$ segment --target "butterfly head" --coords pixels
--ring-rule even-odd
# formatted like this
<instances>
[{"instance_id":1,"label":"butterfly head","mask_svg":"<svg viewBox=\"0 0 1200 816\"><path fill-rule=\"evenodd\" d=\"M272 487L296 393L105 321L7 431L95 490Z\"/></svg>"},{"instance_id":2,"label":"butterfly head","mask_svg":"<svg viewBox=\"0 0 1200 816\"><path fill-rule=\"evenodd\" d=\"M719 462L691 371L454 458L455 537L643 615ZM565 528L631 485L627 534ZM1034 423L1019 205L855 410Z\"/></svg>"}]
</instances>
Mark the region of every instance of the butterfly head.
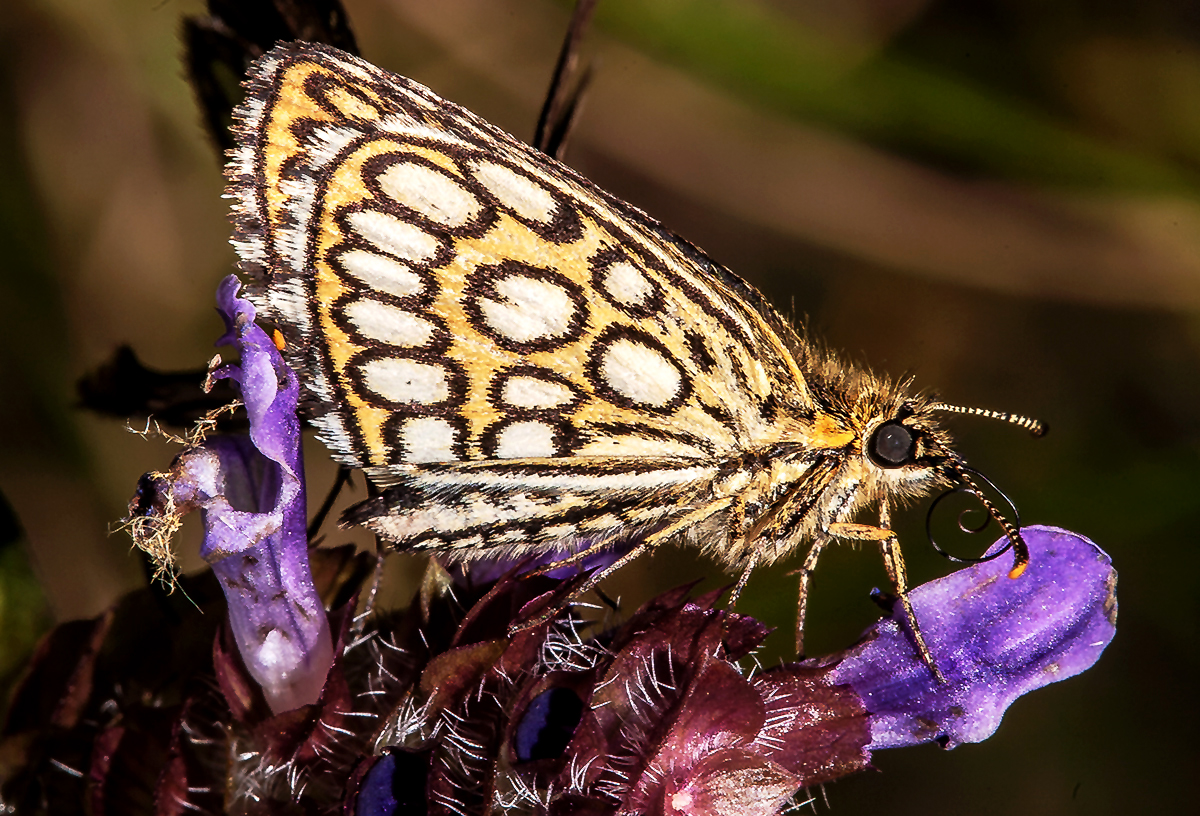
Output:
<instances>
[{"instance_id":1,"label":"butterfly head","mask_svg":"<svg viewBox=\"0 0 1200 816\"><path fill-rule=\"evenodd\" d=\"M879 498L887 497L901 501L923 495L931 489L948 484L953 479L949 464L955 456L949 434L941 426L929 402L918 398L878 407L862 420L858 436L860 472L864 486Z\"/></svg>"},{"instance_id":2,"label":"butterfly head","mask_svg":"<svg viewBox=\"0 0 1200 816\"><path fill-rule=\"evenodd\" d=\"M1006 421L1027 429L1035 436L1045 435L1046 425L1032 418L986 409L961 407L939 402L906 400L890 410L881 411L862 437L862 457L874 466L879 484L891 496L903 499L923 494L937 486L950 486L949 492L964 492L972 495L1001 527L1009 543L1008 547L987 557L992 558L1011 548L1015 553L1015 565L1010 575L1015 578L1023 571L1028 561L1026 546L1020 535L1020 524L1013 503L982 474L968 466L962 456L954 450L949 435L937 422L937 414L954 413L981 416ZM980 482L1002 498L1010 508L1010 515L1003 514L980 486ZM967 526L960 517L960 527L969 533L983 529ZM949 557L934 540L929 536L936 549ZM932 505L931 510L948 494L944 494Z\"/></svg>"},{"instance_id":3,"label":"butterfly head","mask_svg":"<svg viewBox=\"0 0 1200 816\"><path fill-rule=\"evenodd\" d=\"M860 387L825 390L850 398L839 406L834 399L824 408L841 419L837 424L853 441L844 449L850 457L847 474L855 485L855 506L881 505L889 507L922 497L939 488L971 494L1003 530L1018 560L1013 572L1018 574L1027 560L1014 507L986 477L968 466L963 456L957 452L941 418L948 412L1003 420L1029 430L1035 437L1045 434L1045 425L1031 418L991 410L950 405L921 394L911 394L907 382L892 384L871 376L863 376L854 383ZM999 495L1011 509L1008 514L1001 513L989 495Z\"/></svg>"}]
</instances>

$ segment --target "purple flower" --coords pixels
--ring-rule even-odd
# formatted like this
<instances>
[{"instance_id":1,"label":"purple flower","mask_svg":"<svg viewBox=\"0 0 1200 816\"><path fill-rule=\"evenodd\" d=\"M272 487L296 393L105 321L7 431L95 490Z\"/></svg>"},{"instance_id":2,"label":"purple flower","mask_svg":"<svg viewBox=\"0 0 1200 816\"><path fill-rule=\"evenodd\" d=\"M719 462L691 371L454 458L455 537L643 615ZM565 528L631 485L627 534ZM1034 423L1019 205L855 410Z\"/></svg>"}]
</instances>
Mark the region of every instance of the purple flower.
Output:
<instances>
[{"instance_id":1,"label":"purple flower","mask_svg":"<svg viewBox=\"0 0 1200 816\"><path fill-rule=\"evenodd\" d=\"M228 328L218 344L234 344L241 353L240 362L214 369L210 379L231 379L242 398L250 421L250 437L221 436L202 441L178 456L167 474L147 474L131 507L131 516L154 520L155 524L134 524L135 540L139 531L173 529L179 515L201 508L205 533L200 555L211 564L226 596L231 629L248 672L261 686L271 709L277 713L317 702L334 655L326 613L313 583L307 548L305 491L297 411L298 381L267 334L254 323L254 306L236 295L241 283L232 275L221 282L217 304ZM144 532L139 543L152 550L163 545Z\"/></svg>"},{"instance_id":2,"label":"purple flower","mask_svg":"<svg viewBox=\"0 0 1200 816\"><path fill-rule=\"evenodd\" d=\"M719 593L689 600L685 588L658 596L621 625L592 639L565 637L559 626L521 630L521 620L536 620L541 604L530 603L514 618L520 637L496 640L496 619L517 581L502 582L470 613L453 640L454 647L431 660L419 685L432 693L408 732L444 733L442 741L405 741L360 768L357 814L385 813L403 797L427 796L460 812L488 812L489 803L536 813L635 813L659 816L723 813L770 816L783 810L799 789L845 776L869 766L872 750L938 739L948 747L992 733L1007 706L1022 693L1082 671L1095 661L1115 631L1115 575L1107 557L1088 540L1063 531L1037 527L1023 530L1034 559L1021 579L1008 579L1005 565L990 561L915 589L912 597L934 655L948 682L940 683L918 655L910 632L895 617L879 621L857 645L837 655L747 674L737 663L760 643L768 630L751 619L712 607Z\"/></svg>"},{"instance_id":3,"label":"purple flower","mask_svg":"<svg viewBox=\"0 0 1200 816\"><path fill-rule=\"evenodd\" d=\"M788 808L798 790L867 768L875 749L937 739L948 745L986 737L1016 695L1087 668L1113 635L1115 576L1106 556L1079 536L1047 528L1024 528L1034 559L1021 579L1008 579L1003 563L980 564L912 591L935 660L949 682L939 683L918 656L902 621L889 617L870 629L856 646L827 658L751 672L742 664L768 632L758 621L716 607L719 591L692 599L686 587L662 594L613 627L588 626L563 607L582 581L507 576L494 585L466 587L431 578L406 612L378 608L351 623L353 605L340 611L338 654L317 704L273 715L246 703L238 670L215 648L212 662L161 667L172 684L159 695L144 695L145 680L111 660L123 635L111 614L97 622L84 649L77 638L64 640L56 657L80 664L55 686L52 660L43 660L18 692L16 711L52 711L48 726L21 719L43 742L18 734L27 765L3 790L14 801L38 801L40 778L73 762L80 771L76 797L130 795L125 767L144 768L140 801L154 801L162 812L342 812L362 816L440 810L462 813L610 814L771 816ZM343 598L353 596L370 572L370 563L348 549L313 551L319 572ZM162 480L179 488L154 495L202 505L209 490L182 471L187 464L204 474L239 470L226 450L210 449L211 467L197 455ZM141 734L162 734L169 722L169 750ZM168 712L155 700L183 700ZM43 696L64 704L32 706Z\"/></svg>"},{"instance_id":4,"label":"purple flower","mask_svg":"<svg viewBox=\"0 0 1200 816\"><path fill-rule=\"evenodd\" d=\"M906 625L895 617L879 621L856 647L837 657L832 678L858 691L871 715L871 749L905 746L936 740L949 749L964 742L978 742L993 734L1009 704L1025 693L1082 672L1094 664L1116 632L1116 574L1107 555L1086 538L1054 527L1032 526L1021 529L1032 555L1030 566L1018 579L1007 578L1008 565L1001 559L978 564L912 590L910 599L934 658L947 683L939 683L916 654Z\"/></svg>"}]
</instances>

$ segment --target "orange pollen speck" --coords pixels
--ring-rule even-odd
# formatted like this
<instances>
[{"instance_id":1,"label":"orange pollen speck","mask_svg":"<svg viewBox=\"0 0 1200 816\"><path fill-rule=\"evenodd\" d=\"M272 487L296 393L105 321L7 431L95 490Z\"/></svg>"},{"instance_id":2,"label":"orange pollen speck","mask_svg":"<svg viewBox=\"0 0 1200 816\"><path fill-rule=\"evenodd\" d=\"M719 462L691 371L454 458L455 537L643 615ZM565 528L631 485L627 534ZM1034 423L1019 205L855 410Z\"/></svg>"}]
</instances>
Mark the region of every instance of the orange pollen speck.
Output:
<instances>
[{"instance_id":1,"label":"orange pollen speck","mask_svg":"<svg viewBox=\"0 0 1200 816\"><path fill-rule=\"evenodd\" d=\"M282 352L286 347L286 342L281 332L277 329L273 330L272 339L277 349Z\"/></svg>"}]
</instances>

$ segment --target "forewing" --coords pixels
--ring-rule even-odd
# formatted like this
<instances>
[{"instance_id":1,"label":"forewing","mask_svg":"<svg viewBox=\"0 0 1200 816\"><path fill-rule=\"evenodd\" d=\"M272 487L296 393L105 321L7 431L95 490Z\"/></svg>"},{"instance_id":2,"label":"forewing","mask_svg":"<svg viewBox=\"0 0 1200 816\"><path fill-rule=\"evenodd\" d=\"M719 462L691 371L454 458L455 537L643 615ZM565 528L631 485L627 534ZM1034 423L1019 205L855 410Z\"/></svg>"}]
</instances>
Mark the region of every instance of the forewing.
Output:
<instances>
[{"instance_id":1,"label":"forewing","mask_svg":"<svg viewBox=\"0 0 1200 816\"><path fill-rule=\"evenodd\" d=\"M806 405L809 397L794 353L803 347L782 319L748 285L638 211L599 190L578 175L419 85L326 46L295 44L278 47L251 67L246 100L237 113L237 147L230 162L228 195L235 200L237 250L263 317L279 325L290 364L304 373L312 419L337 457L385 484L403 479L406 464L556 457L662 457L716 460L775 437L783 405Z\"/></svg>"}]
</instances>

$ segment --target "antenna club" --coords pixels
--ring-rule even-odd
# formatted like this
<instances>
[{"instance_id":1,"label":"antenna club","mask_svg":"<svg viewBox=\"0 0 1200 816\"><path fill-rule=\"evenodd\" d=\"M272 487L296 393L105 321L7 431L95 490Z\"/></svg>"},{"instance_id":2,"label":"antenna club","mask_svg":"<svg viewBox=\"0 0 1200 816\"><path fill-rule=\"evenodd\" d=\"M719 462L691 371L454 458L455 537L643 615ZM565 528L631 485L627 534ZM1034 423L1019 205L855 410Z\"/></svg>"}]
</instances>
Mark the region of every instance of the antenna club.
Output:
<instances>
[{"instance_id":1,"label":"antenna club","mask_svg":"<svg viewBox=\"0 0 1200 816\"><path fill-rule=\"evenodd\" d=\"M938 403L931 406L931 410L963 414L995 419L1007 422L1029 430L1032 436L1036 438L1044 436L1048 431L1048 426L1039 420L1029 417L983 408L958 406L942 403Z\"/></svg>"}]
</instances>

